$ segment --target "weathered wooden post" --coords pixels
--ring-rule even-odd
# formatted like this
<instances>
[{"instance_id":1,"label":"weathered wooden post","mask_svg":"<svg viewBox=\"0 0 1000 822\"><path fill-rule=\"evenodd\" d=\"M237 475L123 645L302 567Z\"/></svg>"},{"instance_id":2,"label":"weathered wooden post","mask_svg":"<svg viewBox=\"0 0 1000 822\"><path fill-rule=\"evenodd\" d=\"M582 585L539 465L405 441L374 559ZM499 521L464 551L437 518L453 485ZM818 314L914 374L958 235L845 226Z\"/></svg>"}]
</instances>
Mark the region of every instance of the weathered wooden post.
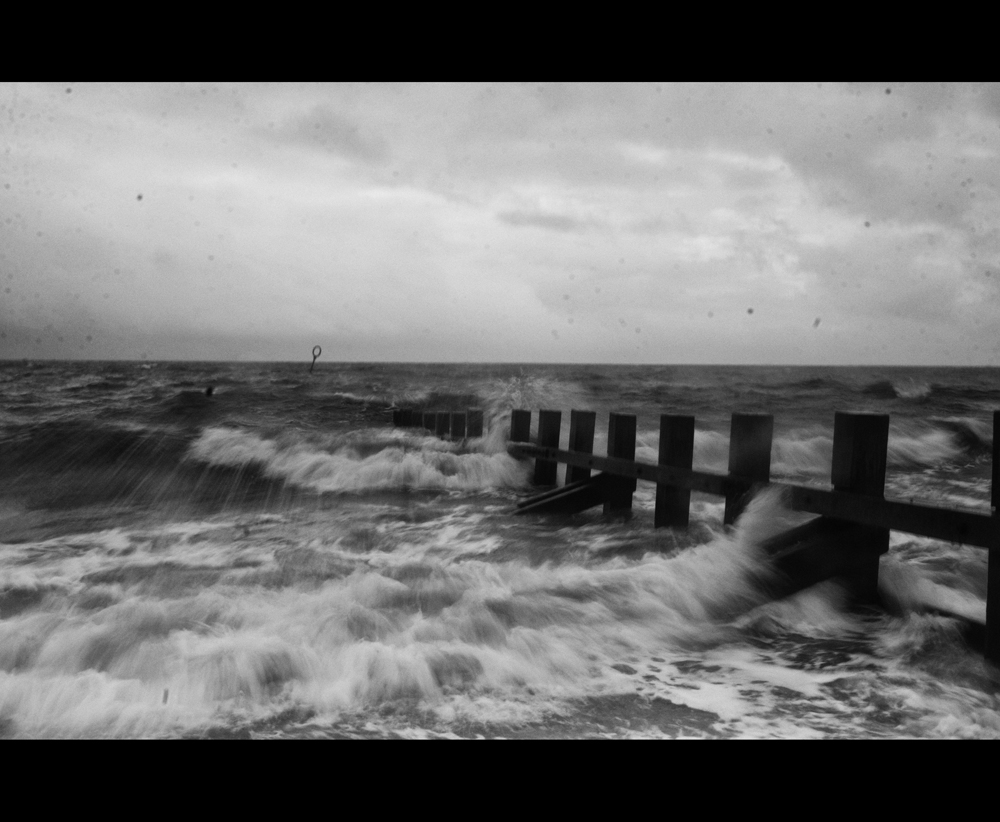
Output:
<instances>
[{"instance_id":1,"label":"weathered wooden post","mask_svg":"<svg viewBox=\"0 0 1000 822\"><path fill-rule=\"evenodd\" d=\"M510 441L515 442L530 442L530 431L531 411L516 409L511 412L511 418Z\"/></svg>"},{"instance_id":2,"label":"weathered wooden post","mask_svg":"<svg viewBox=\"0 0 1000 822\"><path fill-rule=\"evenodd\" d=\"M994 411L993 420L992 471L991 503L992 509L991 524L992 540L988 548L987 563L986 625L985 658L995 664L1000 664L1000 516L997 509L1000 505L1000 411Z\"/></svg>"},{"instance_id":3,"label":"weathered wooden post","mask_svg":"<svg viewBox=\"0 0 1000 822\"><path fill-rule=\"evenodd\" d=\"M671 415L663 414L660 419L660 431L658 464L691 470L693 463L694 428L695 420L694 416ZM686 527L689 523L691 489L659 483L657 485L654 519L654 527Z\"/></svg>"},{"instance_id":4,"label":"weathered wooden post","mask_svg":"<svg viewBox=\"0 0 1000 822\"><path fill-rule=\"evenodd\" d=\"M445 411L440 411L436 413L436 423L435 432L438 437L444 438L448 436L450 432L450 413Z\"/></svg>"},{"instance_id":5,"label":"weathered wooden post","mask_svg":"<svg viewBox=\"0 0 1000 822\"><path fill-rule=\"evenodd\" d=\"M467 423L466 413L462 412L455 412L451 414L451 435L453 439L464 439L466 436L466 421Z\"/></svg>"},{"instance_id":6,"label":"weathered wooden post","mask_svg":"<svg viewBox=\"0 0 1000 822\"><path fill-rule=\"evenodd\" d=\"M480 409L468 409L466 413L467 421L467 436L471 438L474 437L483 437L483 432L484 412Z\"/></svg>"},{"instance_id":7,"label":"weathered wooden post","mask_svg":"<svg viewBox=\"0 0 1000 822\"><path fill-rule=\"evenodd\" d=\"M730 474L746 478L755 482L768 482L770 478L770 465L773 430L773 416L768 414L732 413L728 470ZM726 495L724 517L724 524L733 524L750 500L750 489L736 489Z\"/></svg>"},{"instance_id":8,"label":"weathered wooden post","mask_svg":"<svg viewBox=\"0 0 1000 822\"><path fill-rule=\"evenodd\" d=\"M831 481L835 490L883 498L886 474L889 415L835 412ZM851 539L851 545L842 547L846 553L853 554L850 564L853 569L847 574L857 599L862 602L874 603L878 601L878 575L880 556L888 551L889 529L859 526L858 537Z\"/></svg>"},{"instance_id":9,"label":"weathered wooden post","mask_svg":"<svg viewBox=\"0 0 1000 822\"><path fill-rule=\"evenodd\" d=\"M572 451L591 454L593 450L593 445L596 427L596 412L571 410L568 448ZM568 485L575 482L587 479L591 476L591 469L581 466L575 466L567 465L566 471L565 482Z\"/></svg>"},{"instance_id":10,"label":"weathered wooden post","mask_svg":"<svg viewBox=\"0 0 1000 822\"><path fill-rule=\"evenodd\" d=\"M636 415L611 413L609 419L607 456L631 460L635 459L636 427ZM630 512L632 507L632 495L636 488L636 479L616 476L609 481L603 508L605 514Z\"/></svg>"},{"instance_id":11,"label":"weathered wooden post","mask_svg":"<svg viewBox=\"0 0 1000 822\"><path fill-rule=\"evenodd\" d=\"M538 431L537 444L542 447L549 447L558 449L561 423L561 412L557 410L539 410ZM557 462L549 460L535 459L534 484L539 485L557 485Z\"/></svg>"}]
</instances>

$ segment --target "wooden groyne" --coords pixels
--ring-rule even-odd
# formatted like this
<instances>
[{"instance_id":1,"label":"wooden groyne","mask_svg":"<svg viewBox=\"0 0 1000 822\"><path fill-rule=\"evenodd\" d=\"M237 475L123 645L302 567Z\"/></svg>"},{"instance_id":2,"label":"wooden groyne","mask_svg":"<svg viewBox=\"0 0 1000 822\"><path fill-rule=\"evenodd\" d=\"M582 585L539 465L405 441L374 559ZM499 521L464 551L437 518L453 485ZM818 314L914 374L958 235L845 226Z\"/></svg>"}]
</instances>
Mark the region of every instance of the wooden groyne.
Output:
<instances>
[{"instance_id":1,"label":"wooden groyne","mask_svg":"<svg viewBox=\"0 0 1000 822\"><path fill-rule=\"evenodd\" d=\"M393 424L398 427L422 428L442 438L456 440L480 437L484 436L484 412L480 409L467 409L463 411L441 410L418 408L406 408L404 409L393 409Z\"/></svg>"},{"instance_id":2,"label":"wooden groyne","mask_svg":"<svg viewBox=\"0 0 1000 822\"><path fill-rule=\"evenodd\" d=\"M654 464L635 460L636 416L612 413L609 419L607 456L593 455L596 412L571 410L568 449L560 449L561 411L539 410L536 441L530 443L531 411L513 410L508 451L514 457L534 459L534 481L536 485L557 486L557 465L566 464L565 486L552 487L519 503L518 513L577 512L602 504L607 515L629 512L638 480L656 483L654 527L685 527L688 523L692 490L725 497L724 524L732 524L754 495L764 487L779 487L788 509L819 516L768 541L764 546L788 584L781 596L834 576L845 580L858 601L877 603L879 559L888 549L890 529L990 550L985 625L978 632L987 659L1000 665L1000 555L1000 518L996 515L1000 488L1000 443L993 437L991 514L885 498L889 415L835 412L830 489L770 481L773 415L734 413L731 419L728 472L724 474L693 469L694 416L661 415L658 462ZM1000 413L994 412L994 432L1000 430Z\"/></svg>"}]
</instances>

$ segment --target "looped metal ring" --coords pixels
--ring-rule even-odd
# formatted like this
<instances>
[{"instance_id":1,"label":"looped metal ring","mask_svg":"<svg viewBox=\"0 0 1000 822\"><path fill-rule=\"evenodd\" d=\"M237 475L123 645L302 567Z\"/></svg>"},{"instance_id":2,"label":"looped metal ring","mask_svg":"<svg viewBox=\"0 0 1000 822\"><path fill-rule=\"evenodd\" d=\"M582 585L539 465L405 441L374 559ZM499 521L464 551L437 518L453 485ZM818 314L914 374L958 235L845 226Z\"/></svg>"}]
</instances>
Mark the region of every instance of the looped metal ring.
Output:
<instances>
[{"instance_id":1,"label":"looped metal ring","mask_svg":"<svg viewBox=\"0 0 1000 822\"><path fill-rule=\"evenodd\" d=\"M322 351L321 346L317 345L312 349L312 354L314 361L321 355Z\"/></svg>"}]
</instances>

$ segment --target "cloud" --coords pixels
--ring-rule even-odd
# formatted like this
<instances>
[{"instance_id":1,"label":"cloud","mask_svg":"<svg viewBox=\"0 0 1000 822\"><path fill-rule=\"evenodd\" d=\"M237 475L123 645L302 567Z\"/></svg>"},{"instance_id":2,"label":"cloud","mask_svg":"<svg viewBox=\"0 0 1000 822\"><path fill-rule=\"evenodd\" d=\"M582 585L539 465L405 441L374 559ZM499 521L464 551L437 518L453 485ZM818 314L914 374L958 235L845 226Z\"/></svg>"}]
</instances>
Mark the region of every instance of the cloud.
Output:
<instances>
[{"instance_id":1,"label":"cloud","mask_svg":"<svg viewBox=\"0 0 1000 822\"><path fill-rule=\"evenodd\" d=\"M0 84L0 321L9 329L0 356L42 344L76 357L88 334L129 357L137 348L216 356L232 349L291 352L327 339L350 358L472 356L495 359L782 361L782 357L833 359L931 357L936 343L957 359L972 355L954 330L1000 323L1000 164L1000 95L995 84L528 84L73 84Z\"/></svg>"},{"instance_id":2,"label":"cloud","mask_svg":"<svg viewBox=\"0 0 1000 822\"><path fill-rule=\"evenodd\" d=\"M587 223L565 215L518 211L507 211L497 215L498 219L513 226L529 226L564 232L569 231L576 231L585 227Z\"/></svg>"},{"instance_id":3,"label":"cloud","mask_svg":"<svg viewBox=\"0 0 1000 822\"><path fill-rule=\"evenodd\" d=\"M388 142L371 128L364 128L356 122L337 112L330 105L316 105L308 112L292 116L267 133L275 142L282 143L290 142L336 153L348 159L374 165L382 165L388 161L390 154Z\"/></svg>"}]
</instances>

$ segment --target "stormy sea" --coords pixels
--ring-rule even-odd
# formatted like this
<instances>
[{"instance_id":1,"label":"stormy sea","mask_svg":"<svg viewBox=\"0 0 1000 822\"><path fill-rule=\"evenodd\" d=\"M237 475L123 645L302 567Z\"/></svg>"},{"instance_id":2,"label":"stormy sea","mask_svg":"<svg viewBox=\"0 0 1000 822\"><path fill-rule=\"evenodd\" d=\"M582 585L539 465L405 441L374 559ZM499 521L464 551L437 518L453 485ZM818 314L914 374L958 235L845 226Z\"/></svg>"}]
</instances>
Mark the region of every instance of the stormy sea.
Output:
<instances>
[{"instance_id":1,"label":"stormy sea","mask_svg":"<svg viewBox=\"0 0 1000 822\"><path fill-rule=\"evenodd\" d=\"M708 738L1000 738L1000 676L967 641L958 620L922 606L931 600L980 619L985 610L986 551L894 532L880 570L881 609L853 609L834 580L774 603L762 585L770 570L760 543L790 522L778 496L761 493L733 526L723 526L723 499L695 493L688 529L653 528L654 485L638 482L631 518L606 519L600 508L574 515L513 515L517 502L531 494L531 465L506 453L511 409L561 409L565 448L570 409L597 411L596 453L605 454L608 413L638 415L637 459L656 463L660 413L696 416L694 468L725 472L732 411L773 413L772 478L824 487L829 482L834 412L856 410L890 414L886 496L989 513L993 411L1000 408L1000 368L775 367L335 363L9 361L0 363L0 738ZM444 440L423 429L392 426L394 409L484 410L484 435Z\"/></svg>"}]
</instances>

